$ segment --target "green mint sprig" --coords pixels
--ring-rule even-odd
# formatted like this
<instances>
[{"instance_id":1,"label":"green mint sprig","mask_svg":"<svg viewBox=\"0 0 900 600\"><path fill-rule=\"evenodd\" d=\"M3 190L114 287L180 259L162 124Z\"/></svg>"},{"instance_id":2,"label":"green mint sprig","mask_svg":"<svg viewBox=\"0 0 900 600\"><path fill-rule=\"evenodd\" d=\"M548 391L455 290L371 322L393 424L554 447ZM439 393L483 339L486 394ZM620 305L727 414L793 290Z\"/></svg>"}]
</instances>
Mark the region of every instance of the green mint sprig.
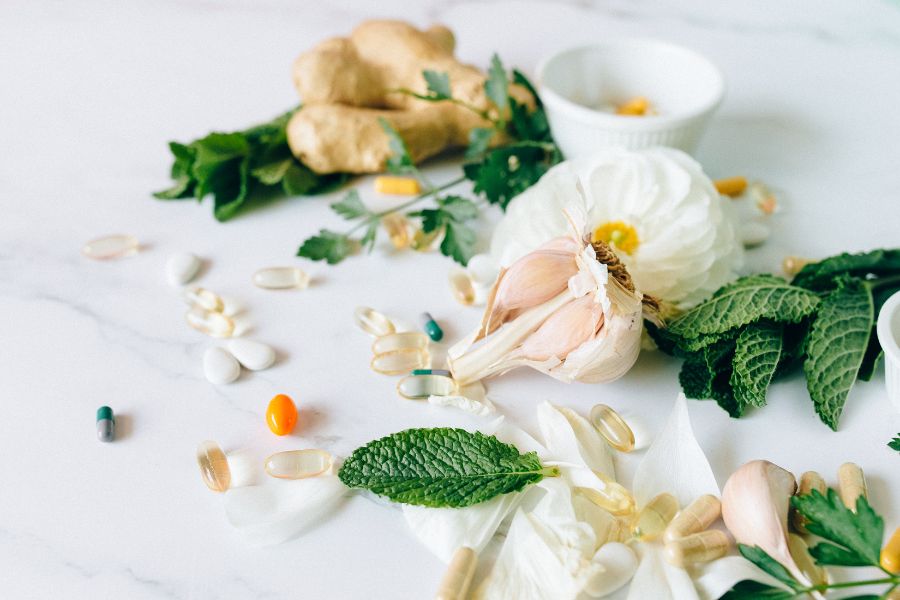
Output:
<instances>
[{"instance_id":1,"label":"green mint sprig","mask_svg":"<svg viewBox=\"0 0 900 600\"><path fill-rule=\"evenodd\" d=\"M355 450L339 469L338 477L348 487L368 490L396 502L431 507L463 507L487 501L501 494L517 492L547 476L558 476L558 468L543 466L535 452L522 454L513 446L499 441L496 437L452 428L409 429L371 442Z\"/></svg>"},{"instance_id":2,"label":"green mint sprig","mask_svg":"<svg viewBox=\"0 0 900 600\"><path fill-rule=\"evenodd\" d=\"M891 449L900 452L900 432L898 435L891 440L887 445Z\"/></svg>"},{"instance_id":3,"label":"green mint sprig","mask_svg":"<svg viewBox=\"0 0 900 600\"><path fill-rule=\"evenodd\" d=\"M861 254L842 254L805 266L790 283L779 277L760 275L745 277L721 288L709 299L676 319L665 330L648 323L648 331L663 352L685 359L679 379L686 395L699 399L712 398L733 417L740 417L748 408L765 406L767 389L771 382L797 365L802 365L811 399L821 420L833 429L837 428L840 416L855 380L871 378L882 351L874 331L877 314L887 297L900 289L900 250L878 250Z\"/></svg>"}]
</instances>

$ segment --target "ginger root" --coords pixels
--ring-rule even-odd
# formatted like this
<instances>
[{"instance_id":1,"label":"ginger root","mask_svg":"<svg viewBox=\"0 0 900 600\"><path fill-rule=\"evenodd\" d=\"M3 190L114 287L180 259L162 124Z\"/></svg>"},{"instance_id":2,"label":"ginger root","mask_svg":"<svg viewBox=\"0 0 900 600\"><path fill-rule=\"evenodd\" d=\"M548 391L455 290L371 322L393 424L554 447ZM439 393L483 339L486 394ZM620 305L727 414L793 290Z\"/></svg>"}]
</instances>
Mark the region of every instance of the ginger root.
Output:
<instances>
[{"instance_id":1,"label":"ginger root","mask_svg":"<svg viewBox=\"0 0 900 600\"><path fill-rule=\"evenodd\" d=\"M403 138L413 160L419 162L448 148L466 146L471 128L490 127L491 123L472 111L449 102L426 102L396 91L404 88L424 95L428 91L421 72L428 70L448 73L453 96L483 111L495 110L484 92L485 74L476 68L459 62L453 55L454 43L453 33L444 26L435 26L423 31L401 21L367 21L354 30L348 38L331 38L298 57L294 64L294 81L304 107L295 113L287 127L288 142L295 156L317 173L371 173L383 171L390 154L387 136L379 125L379 118L385 118ZM508 93L518 102L533 108L534 100L528 90L512 84ZM494 144L505 142L503 135L495 135Z\"/></svg>"}]
</instances>

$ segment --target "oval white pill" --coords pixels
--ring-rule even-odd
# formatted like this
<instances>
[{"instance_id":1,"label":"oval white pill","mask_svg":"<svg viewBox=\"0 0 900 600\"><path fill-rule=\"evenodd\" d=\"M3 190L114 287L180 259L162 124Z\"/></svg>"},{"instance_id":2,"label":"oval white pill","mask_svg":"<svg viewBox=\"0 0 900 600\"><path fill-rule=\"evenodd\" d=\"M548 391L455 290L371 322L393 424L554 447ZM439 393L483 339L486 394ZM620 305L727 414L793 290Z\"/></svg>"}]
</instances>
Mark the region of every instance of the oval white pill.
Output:
<instances>
[{"instance_id":1,"label":"oval white pill","mask_svg":"<svg viewBox=\"0 0 900 600\"><path fill-rule=\"evenodd\" d=\"M197 274L201 265L200 259L195 255L191 253L184 252L170 255L166 264L166 274L168 282L174 286L184 285L192 280Z\"/></svg>"},{"instance_id":2,"label":"oval white pill","mask_svg":"<svg viewBox=\"0 0 900 600\"><path fill-rule=\"evenodd\" d=\"M206 350L203 359L203 365L204 373L208 381L216 385L227 384L236 380L240 374L240 365L233 355L222 348L218 347L212 347Z\"/></svg>"},{"instance_id":3,"label":"oval white pill","mask_svg":"<svg viewBox=\"0 0 900 600\"><path fill-rule=\"evenodd\" d=\"M603 566L603 571L587 581L583 592L594 598L600 598L610 594L621 588L633 578L638 566L638 560L633 550L623 543L611 542L603 545L594 555L593 562Z\"/></svg>"},{"instance_id":4,"label":"oval white pill","mask_svg":"<svg viewBox=\"0 0 900 600\"><path fill-rule=\"evenodd\" d=\"M228 350L241 365L250 370L256 371L265 369L269 367L274 363L276 356L273 348L265 344L254 341L242 339L233 339L226 344Z\"/></svg>"}]
</instances>

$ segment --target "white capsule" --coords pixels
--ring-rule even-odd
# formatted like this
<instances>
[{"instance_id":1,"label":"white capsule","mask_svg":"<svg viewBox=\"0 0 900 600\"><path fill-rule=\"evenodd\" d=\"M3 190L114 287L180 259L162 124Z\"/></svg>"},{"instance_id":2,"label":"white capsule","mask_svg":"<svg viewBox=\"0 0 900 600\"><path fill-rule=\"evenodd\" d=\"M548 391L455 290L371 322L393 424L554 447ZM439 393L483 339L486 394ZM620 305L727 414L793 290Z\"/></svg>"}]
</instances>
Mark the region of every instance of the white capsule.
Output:
<instances>
[{"instance_id":1,"label":"white capsule","mask_svg":"<svg viewBox=\"0 0 900 600\"><path fill-rule=\"evenodd\" d=\"M638 560L633 550L625 544L617 542L603 544L594 556L592 561L602 566L603 570L585 583L584 592L592 597L598 598L606 596L621 588L631 580L637 570Z\"/></svg>"},{"instance_id":2,"label":"white capsule","mask_svg":"<svg viewBox=\"0 0 900 600\"><path fill-rule=\"evenodd\" d=\"M219 347L212 347L206 350L203 359L203 365L204 373L208 381L216 385L227 384L236 380L240 374L240 365L233 355Z\"/></svg>"},{"instance_id":3,"label":"white capsule","mask_svg":"<svg viewBox=\"0 0 900 600\"><path fill-rule=\"evenodd\" d=\"M258 342L239 338L230 340L227 345L227 349L242 366L250 370L255 371L266 369L274 363L276 356L274 349L268 345Z\"/></svg>"},{"instance_id":4,"label":"white capsule","mask_svg":"<svg viewBox=\"0 0 900 600\"><path fill-rule=\"evenodd\" d=\"M770 229L767 225L753 221L744 223L741 227L741 238L744 245L748 247L758 246L766 241L770 235Z\"/></svg>"},{"instance_id":5,"label":"white capsule","mask_svg":"<svg viewBox=\"0 0 900 600\"><path fill-rule=\"evenodd\" d=\"M265 289L291 289L295 288L304 289L308 287L310 280L310 276L302 270L296 267L269 267L257 271L253 276L253 283L258 287Z\"/></svg>"},{"instance_id":6,"label":"white capsule","mask_svg":"<svg viewBox=\"0 0 900 600\"><path fill-rule=\"evenodd\" d=\"M173 286L179 286L189 283L198 273L201 266L201 261L196 255L186 252L170 255L166 263L166 274L168 282Z\"/></svg>"}]
</instances>

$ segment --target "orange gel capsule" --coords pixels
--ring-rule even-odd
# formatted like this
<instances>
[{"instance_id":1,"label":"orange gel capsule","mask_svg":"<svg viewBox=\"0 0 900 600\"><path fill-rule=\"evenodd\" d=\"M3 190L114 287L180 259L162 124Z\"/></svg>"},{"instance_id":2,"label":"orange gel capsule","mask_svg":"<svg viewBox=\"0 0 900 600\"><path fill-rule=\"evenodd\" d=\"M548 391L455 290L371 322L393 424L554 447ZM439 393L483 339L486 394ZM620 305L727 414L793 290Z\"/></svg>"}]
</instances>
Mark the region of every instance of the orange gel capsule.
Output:
<instances>
[{"instance_id":1,"label":"orange gel capsule","mask_svg":"<svg viewBox=\"0 0 900 600\"><path fill-rule=\"evenodd\" d=\"M282 436L291 433L297 423L298 417L298 411L293 401L289 396L282 394L278 394L269 402L266 414L266 422L270 430L276 435Z\"/></svg>"}]
</instances>

